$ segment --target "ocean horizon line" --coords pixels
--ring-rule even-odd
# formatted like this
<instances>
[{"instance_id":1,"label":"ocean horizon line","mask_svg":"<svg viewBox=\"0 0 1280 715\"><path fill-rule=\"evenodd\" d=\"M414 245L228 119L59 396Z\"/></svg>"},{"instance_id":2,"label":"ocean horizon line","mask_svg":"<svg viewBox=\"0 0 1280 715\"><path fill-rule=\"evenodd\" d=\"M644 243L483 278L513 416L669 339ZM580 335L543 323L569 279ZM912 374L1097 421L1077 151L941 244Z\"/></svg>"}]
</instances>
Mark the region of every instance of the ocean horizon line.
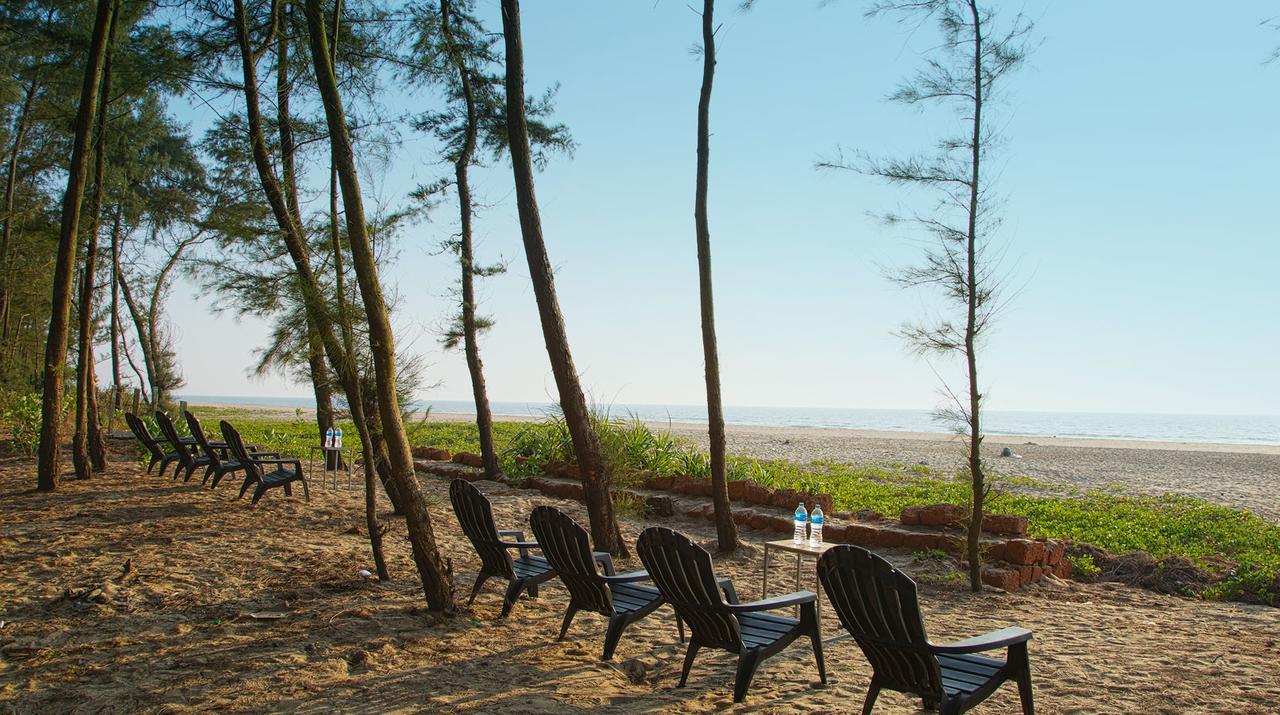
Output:
<instances>
[{"instance_id":1,"label":"ocean horizon line","mask_svg":"<svg viewBox=\"0 0 1280 715\"><path fill-rule=\"evenodd\" d=\"M1081 412L1029 410L989 410L984 413L986 435L1248 445L1280 445L1280 416ZM801 427L943 434L953 432L935 417L935 410L900 408L777 407L732 405L724 407L726 425L774 427ZM633 416L645 421L697 424L707 423L705 406L631 403L613 403L606 406L612 416ZM314 397L180 394L179 398L190 402L303 409L315 409ZM555 410L553 402L490 401L495 417L539 417ZM442 413L475 414L474 403L468 400L414 399L408 406L415 410L431 409Z\"/></svg>"}]
</instances>

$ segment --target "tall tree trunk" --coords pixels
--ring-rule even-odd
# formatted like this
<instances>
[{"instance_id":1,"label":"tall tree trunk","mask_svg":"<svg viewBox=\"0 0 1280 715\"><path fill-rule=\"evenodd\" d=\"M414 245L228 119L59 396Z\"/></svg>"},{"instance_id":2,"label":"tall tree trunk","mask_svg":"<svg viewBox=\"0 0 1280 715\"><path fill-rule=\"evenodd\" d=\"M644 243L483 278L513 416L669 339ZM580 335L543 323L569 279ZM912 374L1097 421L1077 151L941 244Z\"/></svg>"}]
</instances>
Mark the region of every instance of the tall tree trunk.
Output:
<instances>
[{"instance_id":1,"label":"tall tree trunk","mask_svg":"<svg viewBox=\"0 0 1280 715\"><path fill-rule=\"evenodd\" d=\"M977 219L980 190L981 129L983 96L982 75L982 35L980 14L974 0L969 0L968 4L974 25L974 79L970 191L966 242L967 316L965 335L965 352L968 374L969 400L969 431L968 458L972 484L972 508L967 537L967 551L971 589L975 592L981 591L980 542L984 512L985 484L980 451L982 439L980 412L981 395L979 388L975 347L978 302L977 285Z\"/></svg>"},{"instance_id":2,"label":"tall tree trunk","mask_svg":"<svg viewBox=\"0 0 1280 715\"><path fill-rule=\"evenodd\" d=\"M522 237L546 347L559 393L560 402L576 453L595 549L625 556L628 552L619 530L609 489L610 477L598 437L591 423L586 401L572 358L554 284L554 278L545 246L534 187L533 170L525 111L523 55L518 0L501 0L506 54L506 108L507 128Z\"/></svg>"},{"instance_id":3,"label":"tall tree trunk","mask_svg":"<svg viewBox=\"0 0 1280 715\"><path fill-rule=\"evenodd\" d=\"M123 194L117 202L111 234L111 278L110 327L113 399L112 409L114 414L122 409L122 386L119 342L122 338L119 314L119 277L121 229L123 210Z\"/></svg>"},{"instance_id":4,"label":"tall tree trunk","mask_svg":"<svg viewBox=\"0 0 1280 715\"><path fill-rule=\"evenodd\" d=\"M493 422L478 344L474 279L475 275L472 231L473 205L469 183L469 170L476 145L478 122L470 71L452 33L450 0L441 0L441 29L460 79L466 110L466 121L463 147L455 161L455 177L459 202L460 222L461 305L464 349L473 389L480 446L485 474L489 479L498 480L503 476L493 437Z\"/></svg>"},{"instance_id":5,"label":"tall tree trunk","mask_svg":"<svg viewBox=\"0 0 1280 715\"><path fill-rule=\"evenodd\" d=\"M17 164L27 129L31 109L38 86L34 78L24 94L24 100L15 119L13 139L8 162L5 187L3 224L0 230L0 339L8 341L9 316L11 301L11 287L9 283L9 262L14 202L17 180Z\"/></svg>"},{"instance_id":6,"label":"tall tree trunk","mask_svg":"<svg viewBox=\"0 0 1280 715\"><path fill-rule=\"evenodd\" d=\"M726 444L714 310L710 237L707 211L709 171L709 113L715 69L715 29L713 23L714 0L705 0L702 14L703 74L698 106L697 129L697 155L695 201L694 209L698 260L702 334L704 354L711 465L711 481L718 546L723 553L735 550L739 544L727 488L726 465Z\"/></svg>"},{"instance_id":7,"label":"tall tree trunk","mask_svg":"<svg viewBox=\"0 0 1280 715\"><path fill-rule=\"evenodd\" d=\"M328 42L320 0L307 0L305 7L313 64L325 111L333 160L339 176L351 255L368 322L370 348L376 376L376 395L386 444L396 485L401 495L415 560L423 582L425 596L432 610L451 611L454 607L452 569L437 550L429 512L419 487L395 389L395 347L390 322L366 225L357 172Z\"/></svg>"},{"instance_id":8,"label":"tall tree trunk","mask_svg":"<svg viewBox=\"0 0 1280 715\"><path fill-rule=\"evenodd\" d=\"M290 213L271 164L262 127L253 56L248 37L248 26L243 0L234 0L235 28L242 61L248 130L255 168L294 265L306 308L313 316L324 317L327 312L326 303L306 252L303 230ZM429 605L439 610L450 608L451 601L436 603L431 600L439 591L440 577L429 570L429 557L418 557L430 548L431 555L438 560L433 538L424 544L421 536L424 526L430 538L430 529L425 501L414 476L394 474L396 485L409 507L407 511L410 541ZM366 455L376 453L370 439L354 362L344 353L329 321L317 319L316 323L326 352L344 390Z\"/></svg>"},{"instance_id":9,"label":"tall tree trunk","mask_svg":"<svg viewBox=\"0 0 1280 715\"><path fill-rule=\"evenodd\" d=\"M105 466L105 451L100 430L90 426L89 421L97 419L97 399L94 376L93 342L95 329L94 304L96 262L105 170L105 133L110 100L112 58L114 47L114 38L119 12L119 0L115 0L109 22L108 42L103 65L101 85L101 96L98 103L95 148L94 187L90 202L79 306L79 328L75 418L75 427L73 435L73 463L77 479L89 479L92 471L101 471ZM90 447L89 440L95 436L99 444ZM100 456L98 460L91 460L90 451Z\"/></svg>"},{"instance_id":10,"label":"tall tree trunk","mask_svg":"<svg viewBox=\"0 0 1280 715\"><path fill-rule=\"evenodd\" d=\"M58 249L54 272L50 319L43 368L42 416L37 473L38 490L51 491L57 488L60 473L63 381L68 343L72 279L76 259L81 205L87 168L91 124L96 110L99 83L109 28L111 0L98 0L94 27L87 60L75 128L66 192L64 196Z\"/></svg>"},{"instance_id":11,"label":"tall tree trunk","mask_svg":"<svg viewBox=\"0 0 1280 715\"><path fill-rule=\"evenodd\" d=\"M125 356L137 375L144 394L150 393L148 400L154 405L159 406L159 400L155 398L154 389L155 381L152 376L156 374L158 368L153 364L154 358L151 348L152 343L148 330L148 324L135 299L121 267L116 265L116 275L119 288L132 321L138 338L138 345L142 352L143 364L146 374L145 379L133 363L126 344L124 350ZM122 334L121 341L125 339Z\"/></svg>"}]
</instances>

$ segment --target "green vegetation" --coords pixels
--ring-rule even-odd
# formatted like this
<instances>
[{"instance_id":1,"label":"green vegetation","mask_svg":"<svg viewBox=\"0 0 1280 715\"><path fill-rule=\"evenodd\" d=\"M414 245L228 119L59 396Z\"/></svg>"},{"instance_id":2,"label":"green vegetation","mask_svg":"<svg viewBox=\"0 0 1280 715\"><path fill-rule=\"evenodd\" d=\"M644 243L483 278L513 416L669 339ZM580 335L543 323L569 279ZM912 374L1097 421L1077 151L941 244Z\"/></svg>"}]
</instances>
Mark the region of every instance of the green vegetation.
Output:
<instances>
[{"instance_id":1,"label":"green vegetation","mask_svg":"<svg viewBox=\"0 0 1280 715\"><path fill-rule=\"evenodd\" d=\"M1070 496L1048 496L995 490L988 499L989 511L1028 515L1032 535L1090 544L1113 553L1141 550L1155 557L1184 556L1218 573L1225 559L1235 564L1205 596L1230 599L1255 598L1275 604L1280 598L1280 527L1247 512L1184 496L1131 497L1100 489ZM890 464L858 466L819 461L804 465L793 462L730 457L729 479L750 479L769 487L831 494L837 510L871 510L893 518L905 507L941 503L967 504L969 487L967 475L947 475L923 465ZM617 485L637 484L646 474L684 474L705 479L710 475L707 456L690 443L663 431L654 431L634 417L612 419L598 412L593 416ZM495 438L507 475L516 479L541 473L540 466L550 460L573 461L572 445L565 425L553 416L539 423L496 422ZM309 415L301 412L293 422L236 421L246 440L305 459L308 446L317 439ZM473 422L410 422L412 444L474 452L479 452L478 431ZM1051 485L1022 477L997 479L998 484L1042 489ZM216 424L226 410L196 407L192 410L208 424ZM1076 562L1076 567L1086 571L1089 565Z\"/></svg>"}]
</instances>

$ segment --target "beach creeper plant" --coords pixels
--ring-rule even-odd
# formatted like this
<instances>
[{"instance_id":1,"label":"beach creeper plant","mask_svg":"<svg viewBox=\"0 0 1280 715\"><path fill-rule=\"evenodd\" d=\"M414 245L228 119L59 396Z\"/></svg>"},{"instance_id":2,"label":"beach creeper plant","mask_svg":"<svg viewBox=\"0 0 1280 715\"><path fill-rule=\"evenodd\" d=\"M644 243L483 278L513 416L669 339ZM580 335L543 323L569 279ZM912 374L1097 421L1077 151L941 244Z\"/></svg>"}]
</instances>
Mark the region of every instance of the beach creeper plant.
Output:
<instances>
[{"instance_id":1,"label":"beach creeper plant","mask_svg":"<svg viewBox=\"0 0 1280 715\"><path fill-rule=\"evenodd\" d=\"M970 585L975 592L981 589L980 536L987 488L980 450L983 435L981 417L983 395L979 380L978 355L982 340L1000 304L998 263L989 252L989 240L1000 224L999 202L993 197L985 163L998 141L998 130L986 110L1007 74L1022 65L1032 24L1020 14L1000 30L994 11L975 0L885 0L872 5L868 16L892 15L914 28L927 21L935 22L941 40L930 51L923 68L891 95L889 100L917 107L938 103L951 108L959 121L958 134L943 137L932 152L903 158L878 159L863 155L849 163L842 158L818 163L819 168L850 169L911 188L926 188L938 195L931 211L883 215L886 223L920 231L930 238L922 263L895 272L891 278L902 286L938 288L955 310L954 316L904 325L899 332L912 351L923 356L962 357L966 368L965 388L957 390L943 382L949 404L937 414L966 438L971 486L967 551Z\"/></svg>"}]
</instances>

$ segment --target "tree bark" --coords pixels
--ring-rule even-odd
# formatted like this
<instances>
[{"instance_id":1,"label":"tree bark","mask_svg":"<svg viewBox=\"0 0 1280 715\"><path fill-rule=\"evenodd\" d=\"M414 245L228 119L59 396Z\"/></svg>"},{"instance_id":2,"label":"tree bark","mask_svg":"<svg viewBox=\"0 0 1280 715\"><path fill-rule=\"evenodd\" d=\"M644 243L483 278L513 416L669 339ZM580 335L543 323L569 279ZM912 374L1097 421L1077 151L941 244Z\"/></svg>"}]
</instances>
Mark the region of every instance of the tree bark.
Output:
<instances>
[{"instance_id":1,"label":"tree bark","mask_svg":"<svg viewBox=\"0 0 1280 715\"><path fill-rule=\"evenodd\" d=\"M977 285L977 217L980 194L980 178L982 102L982 34L980 14L974 0L969 0L968 4L974 25L974 90L973 99L970 195L966 244L967 315L965 335L965 352L968 374L969 398L969 430L968 459L972 483L972 508L967 537L967 551L971 589L975 592L981 591L980 542L984 512L985 484L980 451L982 439L980 412L981 395L979 389L975 340L978 328L977 321L978 300Z\"/></svg>"},{"instance_id":2,"label":"tree bark","mask_svg":"<svg viewBox=\"0 0 1280 715\"><path fill-rule=\"evenodd\" d=\"M94 304L96 262L105 170L105 132L110 101L112 57L114 49L114 38L119 12L119 0L115 0L109 22L108 42L103 63L100 98L98 103L95 145L94 189L90 200L79 306L78 363L77 367L75 425L73 436L73 464L77 479L88 479L93 471L102 471L105 467L105 450L100 429L90 425L91 420L97 420L97 399L94 376L93 341L95 329ZM97 444L92 446L89 441L96 438ZM91 451L97 458L91 457Z\"/></svg>"},{"instance_id":3,"label":"tree bark","mask_svg":"<svg viewBox=\"0 0 1280 715\"><path fill-rule=\"evenodd\" d=\"M339 177L352 260L368 322L369 340L376 378L376 395L394 480L402 498L414 558L423 581L424 593L431 610L452 611L454 607L452 569L437 550L430 517L418 483L395 389L395 348L389 317L365 220L357 170L333 66L320 0L306 0L305 8L312 58L328 126L332 156Z\"/></svg>"},{"instance_id":4,"label":"tree bark","mask_svg":"<svg viewBox=\"0 0 1280 715\"><path fill-rule=\"evenodd\" d=\"M66 191L64 195L58 249L54 272L50 319L43 368L42 418L37 473L38 490L52 491L57 488L60 473L63 381L67 350L70 303L81 206L87 167L91 124L96 110L99 83L109 27L111 0L98 0L93 32L86 64L79 107L77 113Z\"/></svg>"},{"instance_id":5,"label":"tree bark","mask_svg":"<svg viewBox=\"0 0 1280 715\"><path fill-rule=\"evenodd\" d=\"M464 350L472 384L476 411L476 419L484 471L488 479L499 480L503 476L493 437L493 422L478 343L474 281L475 276L472 227L473 205L469 182L469 171L477 140L478 120L471 74L452 34L450 0L441 0L441 30L458 73L466 109L466 121L463 147L455 161L455 179L459 202L460 224L461 304Z\"/></svg>"},{"instance_id":6,"label":"tree bark","mask_svg":"<svg viewBox=\"0 0 1280 715\"><path fill-rule=\"evenodd\" d=\"M34 78L25 92L23 102L15 119L13 140L10 152L6 176L3 225L0 231L0 339L8 342L9 315L11 300L11 288L9 282L9 261L13 211L17 180L17 164L27 129L31 109L38 86Z\"/></svg>"},{"instance_id":7,"label":"tree bark","mask_svg":"<svg viewBox=\"0 0 1280 715\"><path fill-rule=\"evenodd\" d=\"M694 211L698 260L702 335L704 354L711 465L711 484L718 545L721 552L731 552L739 546L737 531L733 518L727 487L726 444L714 310L710 236L707 210L709 174L709 113L716 60L713 16L715 0L705 0L702 16L703 72L698 106L697 131L697 161Z\"/></svg>"},{"instance_id":8,"label":"tree bark","mask_svg":"<svg viewBox=\"0 0 1280 715\"><path fill-rule=\"evenodd\" d=\"M525 112L523 56L518 0L502 0L502 15L506 54L506 105L507 127L522 237L546 347L559 393L560 403L576 454L595 549L623 556L628 554L617 523L609 487L610 477L599 439L591 423L586 401L572 358L554 284L554 279L545 245L534 187L533 170Z\"/></svg>"},{"instance_id":9,"label":"tree bark","mask_svg":"<svg viewBox=\"0 0 1280 715\"><path fill-rule=\"evenodd\" d=\"M140 374L138 375L144 394L154 389L154 382L152 377L157 369L153 364L153 357L150 347L151 343L148 331L148 324L135 299L121 267L116 265L116 274L118 285L138 337L138 346L142 350L143 366L146 373L146 379ZM158 406L160 400L154 399L154 392L148 397L151 404ZM138 370L130 359L130 364L137 374ZM124 352L127 360L129 353L126 345Z\"/></svg>"}]
</instances>

